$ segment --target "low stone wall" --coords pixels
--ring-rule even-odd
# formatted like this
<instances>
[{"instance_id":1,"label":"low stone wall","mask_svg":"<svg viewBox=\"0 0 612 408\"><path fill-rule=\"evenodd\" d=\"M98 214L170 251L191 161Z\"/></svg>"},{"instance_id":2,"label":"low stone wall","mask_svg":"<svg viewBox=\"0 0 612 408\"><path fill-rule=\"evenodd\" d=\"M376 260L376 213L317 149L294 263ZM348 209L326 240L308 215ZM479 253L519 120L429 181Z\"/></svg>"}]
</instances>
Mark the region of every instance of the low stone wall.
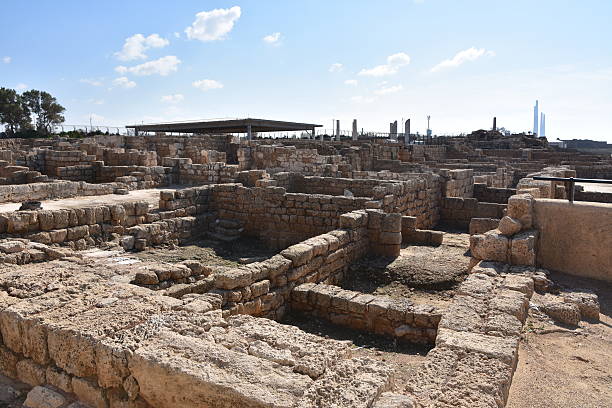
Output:
<instances>
[{"instance_id":1,"label":"low stone wall","mask_svg":"<svg viewBox=\"0 0 612 408\"><path fill-rule=\"evenodd\" d=\"M173 158L165 157L163 160L163 166L172 168L174 183L191 185L230 183L235 182L238 169L238 165L228 165L222 162L203 164L193 164L191 159L185 158Z\"/></svg>"},{"instance_id":2,"label":"low stone wall","mask_svg":"<svg viewBox=\"0 0 612 408\"><path fill-rule=\"evenodd\" d=\"M473 195L478 201L483 202L491 203L506 204L510 196L516 194L516 189L510 188L502 188L490 187L483 183L475 183Z\"/></svg>"},{"instance_id":3,"label":"low stone wall","mask_svg":"<svg viewBox=\"0 0 612 408\"><path fill-rule=\"evenodd\" d=\"M612 203L612 193L601 192L589 191L576 191L574 197L576 201L600 202L601 203Z\"/></svg>"},{"instance_id":4,"label":"low stone wall","mask_svg":"<svg viewBox=\"0 0 612 408\"><path fill-rule=\"evenodd\" d=\"M307 175L333 176L337 176L338 169L338 165L343 163L343 157L338 155L330 156L324 156L319 154L316 149L298 149L294 146L263 145L255 143L243 142L238 150L238 157L239 165L241 170L257 169L265 169L272 174L279 172L296 172Z\"/></svg>"},{"instance_id":5,"label":"low stone wall","mask_svg":"<svg viewBox=\"0 0 612 408\"><path fill-rule=\"evenodd\" d=\"M504 214L504 209L508 206L503 204L480 202L475 198L463 198L447 197L442 200L442 205L440 211L440 222L447 225L459 228L468 229L472 218L501 218Z\"/></svg>"},{"instance_id":6,"label":"low stone wall","mask_svg":"<svg viewBox=\"0 0 612 408\"><path fill-rule=\"evenodd\" d=\"M432 306L416 305L406 299L394 299L387 296L376 296L343 289L337 286L323 284L307 283L295 287L291 292L291 309L326 320L338 325L360 330L397 338L398 340L416 343L434 343L437 333L437 327L442 315L441 311Z\"/></svg>"},{"instance_id":7,"label":"low stone wall","mask_svg":"<svg viewBox=\"0 0 612 408\"><path fill-rule=\"evenodd\" d=\"M116 188L122 188L126 186L118 183L92 184L84 182L62 181L52 181L54 182L35 183L20 185L0 185L0 203L7 202L21 202L29 200L43 200L65 198L77 196L87 196L96 195L113 194Z\"/></svg>"}]
</instances>

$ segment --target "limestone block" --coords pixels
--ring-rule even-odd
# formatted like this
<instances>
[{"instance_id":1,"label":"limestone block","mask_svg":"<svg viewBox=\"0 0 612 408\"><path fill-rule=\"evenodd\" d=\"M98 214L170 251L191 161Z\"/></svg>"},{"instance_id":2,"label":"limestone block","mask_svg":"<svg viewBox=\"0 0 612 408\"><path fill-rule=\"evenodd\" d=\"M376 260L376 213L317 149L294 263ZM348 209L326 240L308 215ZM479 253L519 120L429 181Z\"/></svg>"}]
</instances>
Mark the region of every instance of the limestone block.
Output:
<instances>
[{"instance_id":1,"label":"limestone block","mask_svg":"<svg viewBox=\"0 0 612 408\"><path fill-rule=\"evenodd\" d=\"M106 397L105 399L104 391L98 387L93 383L87 380L76 377L72 377L72 383L73 391L79 400L84 402L94 408L107 408Z\"/></svg>"},{"instance_id":2,"label":"limestone block","mask_svg":"<svg viewBox=\"0 0 612 408\"><path fill-rule=\"evenodd\" d=\"M521 222L523 228L527 229L531 228L533 220L533 197L528 194L520 194L509 197L508 201L507 216L517 219Z\"/></svg>"},{"instance_id":3,"label":"limestone block","mask_svg":"<svg viewBox=\"0 0 612 408\"><path fill-rule=\"evenodd\" d=\"M378 240L380 244L386 245L401 244L402 240L402 234L399 232L388 232L384 231L379 234L379 238Z\"/></svg>"},{"instance_id":4,"label":"limestone block","mask_svg":"<svg viewBox=\"0 0 612 408\"><path fill-rule=\"evenodd\" d=\"M47 383L54 386L63 391L68 393L72 393L72 387L71 376L66 373L60 369L53 366L48 366L46 370L46 379Z\"/></svg>"},{"instance_id":5,"label":"limestone block","mask_svg":"<svg viewBox=\"0 0 612 408\"><path fill-rule=\"evenodd\" d=\"M16 366L19 360L18 356L0 344L0 374L12 378L17 378L17 373Z\"/></svg>"},{"instance_id":6,"label":"limestone block","mask_svg":"<svg viewBox=\"0 0 612 408\"><path fill-rule=\"evenodd\" d=\"M556 296L546 295L541 309L550 317L554 320L561 323L573 326L577 326L581 319L580 309L577 304L566 302Z\"/></svg>"},{"instance_id":7,"label":"limestone block","mask_svg":"<svg viewBox=\"0 0 612 408\"><path fill-rule=\"evenodd\" d=\"M576 304L580 310L581 316L583 318L598 321L599 317L600 307L597 295L593 292L581 290L577 290L569 292L564 292L562 295L565 302Z\"/></svg>"},{"instance_id":8,"label":"limestone block","mask_svg":"<svg viewBox=\"0 0 612 408\"><path fill-rule=\"evenodd\" d=\"M479 234L470 236L470 249L472 256L478 259L492 261L507 262L508 256L509 240L497 230L487 231L485 234Z\"/></svg>"},{"instance_id":9,"label":"limestone block","mask_svg":"<svg viewBox=\"0 0 612 408\"><path fill-rule=\"evenodd\" d=\"M513 237L510 244L510 262L514 265L535 265L536 259L536 249L538 233L535 229L530 231L526 231L518 234Z\"/></svg>"},{"instance_id":10,"label":"limestone block","mask_svg":"<svg viewBox=\"0 0 612 408\"><path fill-rule=\"evenodd\" d=\"M442 347L463 352L472 352L481 353L491 358L497 359L510 366L514 366L518 357L518 337L505 338L475 333L454 331L449 329L439 329L436 341L436 347Z\"/></svg>"},{"instance_id":11,"label":"limestone block","mask_svg":"<svg viewBox=\"0 0 612 408\"><path fill-rule=\"evenodd\" d=\"M21 381L32 386L42 385L46 383L46 377L45 368L28 359L24 359L19 361L16 365L17 378Z\"/></svg>"},{"instance_id":12,"label":"limestone block","mask_svg":"<svg viewBox=\"0 0 612 408\"><path fill-rule=\"evenodd\" d=\"M281 255L291 260L294 266L299 266L304 264L311 260L313 256L313 250L312 246L301 243L299 244L293 245L286 249L280 252Z\"/></svg>"},{"instance_id":13,"label":"limestone block","mask_svg":"<svg viewBox=\"0 0 612 408\"><path fill-rule=\"evenodd\" d=\"M10 254L20 252L25 250L26 246L23 242L19 241L2 241L4 242L0 242L0 250L4 253Z\"/></svg>"},{"instance_id":14,"label":"limestone block","mask_svg":"<svg viewBox=\"0 0 612 408\"><path fill-rule=\"evenodd\" d=\"M215 286L222 289L231 289L248 286L252 283L252 272L247 269L241 269L238 268L220 273L214 275L215 279Z\"/></svg>"},{"instance_id":15,"label":"limestone block","mask_svg":"<svg viewBox=\"0 0 612 408\"><path fill-rule=\"evenodd\" d=\"M123 379L129 375L129 372L127 366L127 358L124 350L118 346L105 344L101 342L97 343L95 348L98 383L100 387L107 388L119 387L123 384Z\"/></svg>"},{"instance_id":16,"label":"limestone block","mask_svg":"<svg viewBox=\"0 0 612 408\"><path fill-rule=\"evenodd\" d=\"M498 228L500 232L504 235L508 236L512 236L520 231L522 227L521 223L518 219L507 216L505 216L500 220Z\"/></svg>"},{"instance_id":17,"label":"limestone block","mask_svg":"<svg viewBox=\"0 0 612 408\"><path fill-rule=\"evenodd\" d=\"M26 408L58 408L63 406L66 402L65 397L59 393L48 388L40 386L35 386L27 395L27 397L23 405Z\"/></svg>"}]
</instances>

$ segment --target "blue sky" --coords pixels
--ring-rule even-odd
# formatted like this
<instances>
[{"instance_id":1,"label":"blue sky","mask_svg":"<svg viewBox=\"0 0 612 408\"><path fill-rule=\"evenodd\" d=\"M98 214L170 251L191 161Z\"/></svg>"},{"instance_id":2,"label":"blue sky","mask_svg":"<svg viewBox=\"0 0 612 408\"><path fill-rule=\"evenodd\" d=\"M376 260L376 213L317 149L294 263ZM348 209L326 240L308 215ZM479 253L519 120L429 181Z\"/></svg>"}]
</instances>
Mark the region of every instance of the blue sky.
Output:
<instances>
[{"instance_id":1,"label":"blue sky","mask_svg":"<svg viewBox=\"0 0 612 408\"><path fill-rule=\"evenodd\" d=\"M341 119L341 127L348 130L354 117L365 130L388 131L388 122L411 118L413 131L425 132L428 113L434 134L456 133L490 127L494 115L499 125L514 131L532 130L532 107L536 98L547 117L548 138L588 138L612 141L612 1L472 1L468 0L338 1L114 1L94 2L57 0L32 2L3 0L0 30L0 87L48 90L67 108L66 124L86 124L120 126L131 123L227 117L256 117L319 123L329 128L333 119Z\"/></svg>"}]
</instances>

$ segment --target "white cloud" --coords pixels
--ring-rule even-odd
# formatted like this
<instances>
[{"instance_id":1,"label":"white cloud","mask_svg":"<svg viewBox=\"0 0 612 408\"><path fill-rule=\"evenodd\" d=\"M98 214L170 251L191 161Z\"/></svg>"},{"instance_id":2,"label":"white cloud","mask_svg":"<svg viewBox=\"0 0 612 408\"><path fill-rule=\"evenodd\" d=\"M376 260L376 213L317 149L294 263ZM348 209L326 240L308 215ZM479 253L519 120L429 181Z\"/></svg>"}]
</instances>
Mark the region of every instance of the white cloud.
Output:
<instances>
[{"instance_id":1,"label":"white cloud","mask_svg":"<svg viewBox=\"0 0 612 408\"><path fill-rule=\"evenodd\" d=\"M375 101L377 99L374 97L368 97L360 96L361 95L352 97L351 98L350 100L355 103L371 103Z\"/></svg>"},{"instance_id":2,"label":"white cloud","mask_svg":"<svg viewBox=\"0 0 612 408\"><path fill-rule=\"evenodd\" d=\"M280 39L281 33L279 32L277 32L263 37L263 41L269 44L274 45L280 45Z\"/></svg>"},{"instance_id":3,"label":"white cloud","mask_svg":"<svg viewBox=\"0 0 612 408\"><path fill-rule=\"evenodd\" d=\"M146 59L147 56L144 51L151 48L161 48L166 46L170 43L168 40L161 37L157 34L152 34L146 37L141 34L135 34L125 40L122 50L114 54L117 59L124 61L128 61L138 59Z\"/></svg>"},{"instance_id":4,"label":"white cloud","mask_svg":"<svg viewBox=\"0 0 612 408\"><path fill-rule=\"evenodd\" d=\"M373 92L377 95L385 95L395 93L400 91L404 88L403 87L402 85L394 85L396 86L383 87Z\"/></svg>"},{"instance_id":5,"label":"white cloud","mask_svg":"<svg viewBox=\"0 0 612 408\"><path fill-rule=\"evenodd\" d=\"M444 69L453 68L457 67L465 62L477 60L483 56L495 56L495 51L488 51L483 48L478 49L472 46L471 48L458 52L453 58L444 60L430 69L431 72L437 72Z\"/></svg>"},{"instance_id":6,"label":"white cloud","mask_svg":"<svg viewBox=\"0 0 612 408\"><path fill-rule=\"evenodd\" d=\"M178 70L178 65L182 62L175 56L166 56L155 60L146 62L132 67L118 66L114 70L121 74L129 73L140 76L144 76L156 74L163 76L167 75Z\"/></svg>"},{"instance_id":7,"label":"white cloud","mask_svg":"<svg viewBox=\"0 0 612 408\"><path fill-rule=\"evenodd\" d=\"M28 88L28 85L23 83L20 83L16 85L15 89L19 91L20 91L24 90Z\"/></svg>"},{"instance_id":8,"label":"white cloud","mask_svg":"<svg viewBox=\"0 0 612 408\"><path fill-rule=\"evenodd\" d=\"M97 100L95 99L90 99L89 102L97 105L102 105L106 102L102 99Z\"/></svg>"},{"instance_id":9,"label":"white cloud","mask_svg":"<svg viewBox=\"0 0 612 408\"><path fill-rule=\"evenodd\" d=\"M114 80L113 81L113 85L128 89L136 86L136 84L134 81L130 81L127 77L123 76L124 77L119 77Z\"/></svg>"},{"instance_id":10,"label":"white cloud","mask_svg":"<svg viewBox=\"0 0 612 408\"><path fill-rule=\"evenodd\" d=\"M162 96L161 101L167 103L173 103L171 104L177 103L183 100L184 98L185 97L181 94L176 94L172 95L166 95Z\"/></svg>"},{"instance_id":11,"label":"white cloud","mask_svg":"<svg viewBox=\"0 0 612 408\"><path fill-rule=\"evenodd\" d=\"M223 88L224 85L220 82L215 80L207 79L202 79L204 80L199 80L192 83L193 86L203 91L206 91L214 89L218 89Z\"/></svg>"},{"instance_id":12,"label":"white cloud","mask_svg":"<svg viewBox=\"0 0 612 408\"><path fill-rule=\"evenodd\" d=\"M84 78L82 79L80 79L79 82L88 84L94 86L102 86L103 84L101 80L100 80Z\"/></svg>"},{"instance_id":13,"label":"white cloud","mask_svg":"<svg viewBox=\"0 0 612 408\"><path fill-rule=\"evenodd\" d=\"M6 64L7 64L11 63L12 59L10 56L6 56L2 58L2 62Z\"/></svg>"},{"instance_id":14,"label":"white cloud","mask_svg":"<svg viewBox=\"0 0 612 408\"><path fill-rule=\"evenodd\" d=\"M362 69L359 73L359 75L368 76L378 77L383 76L392 75L398 72L400 67L410 64L410 57L406 53L400 52L387 57L387 64L379 65L374 67L370 69Z\"/></svg>"},{"instance_id":15,"label":"white cloud","mask_svg":"<svg viewBox=\"0 0 612 408\"><path fill-rule=\"evenodd\" d=\"M196 39L204 42L224 39L226 35L233 29L234 23L238 20L241 15L241 9L238 5L227 9L216 9L209 11L200 12L196 14L196 18L190 27L185 28L185 32L189 39Z\"/></svg>"},{"instance_id":16,"label":"white cloud","mask_svg":"<svg viewBox=\"0 0 612 408\"><path fill-rule=\"evenodd\" d=\"M338 72L342 71L343 67L343 64L341 63L333 63L329 68L329 72Z\"/></svg>"},{"instance_id":17,"label":"white cloud","mask_svg":"<svg viewBox=\"0 0 612 408\"><path fill-rule=\"evenodd\" d=\"M348 79L350 80L345 80L344 83L346 85L352 86L356 86L358 85L358 81L354 79Z\"/></svg>"},{"instance_id":18,"label":"white cloud","mask_svg":"<svg viewBox=\"0 0 612 408\"><path fill-rule=\"evenodd\" d=\"M181 37L181 36L180 32L175 32L173 33L175 38L177 38L177 39Z\"/></svg>"}]
</instances>

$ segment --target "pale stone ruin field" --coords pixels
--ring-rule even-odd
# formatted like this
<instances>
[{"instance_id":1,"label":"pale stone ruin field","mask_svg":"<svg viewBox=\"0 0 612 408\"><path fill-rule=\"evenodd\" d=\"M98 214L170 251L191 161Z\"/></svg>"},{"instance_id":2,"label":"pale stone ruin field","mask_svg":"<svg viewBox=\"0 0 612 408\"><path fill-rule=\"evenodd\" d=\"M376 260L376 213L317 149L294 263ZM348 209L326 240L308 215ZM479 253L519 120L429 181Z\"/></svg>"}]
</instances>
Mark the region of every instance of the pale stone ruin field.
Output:
<instances>
[{"instance_id":1,"label":"pale stone ruin field","mask_svg":"<svg viewBox=\"0 0 612 408\"><path fill-rule=\"evenodd\" d=\"M231 135L103 135L82 139L0 139L0 408L57 408L274 407L293 408L542 407L603 407L612 405L612 194L607 188L577 187L572 203L563 182L534 180L532 175L612 179L611 156L554 150L528 136L504 137L494 134L452 138L436 145L405 145L385 139L342 140L276 139L239 140Z\"/></svg>"}]
</instances>

